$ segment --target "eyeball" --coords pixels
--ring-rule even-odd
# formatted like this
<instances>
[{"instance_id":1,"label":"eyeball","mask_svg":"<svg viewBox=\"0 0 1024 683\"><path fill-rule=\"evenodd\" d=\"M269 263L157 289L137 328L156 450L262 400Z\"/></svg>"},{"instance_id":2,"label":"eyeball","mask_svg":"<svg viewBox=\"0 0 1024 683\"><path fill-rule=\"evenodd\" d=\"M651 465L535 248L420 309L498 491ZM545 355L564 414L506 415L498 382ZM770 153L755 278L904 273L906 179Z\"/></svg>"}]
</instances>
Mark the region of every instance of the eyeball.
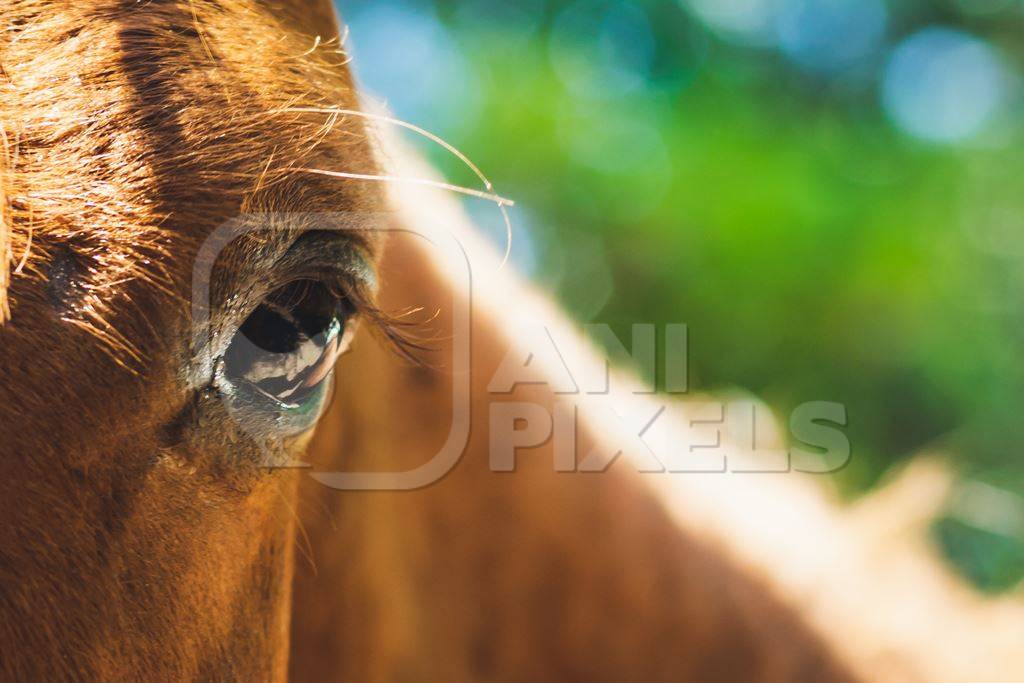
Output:
<instances>
[{"instance_id":1,"label":"eyeball","mask_svg":"<svg viewBox=\"0 0 1024 683\"><path fill-rule=\"evenodd\" d=\"M345 297L340 297L324 284L311 280L298 280L276 290L267 296L236 331L223 357L223 374L236 390L242 405L279 413L286 431L299 431L310 426L318 416L335 363L349 342L353 325L354 309Z\"/></svg>"}]
</instances>

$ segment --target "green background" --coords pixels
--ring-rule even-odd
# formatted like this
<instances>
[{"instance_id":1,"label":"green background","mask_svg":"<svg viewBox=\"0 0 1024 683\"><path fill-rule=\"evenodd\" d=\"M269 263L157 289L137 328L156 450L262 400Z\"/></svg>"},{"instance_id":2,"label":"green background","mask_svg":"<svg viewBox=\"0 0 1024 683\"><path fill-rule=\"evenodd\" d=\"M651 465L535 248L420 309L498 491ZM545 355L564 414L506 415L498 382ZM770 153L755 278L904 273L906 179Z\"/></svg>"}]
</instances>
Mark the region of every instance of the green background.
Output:
<instances>
[{"instance_id":1,"label":"green background","mask_svg":"<svg viewBox=\"0 0 1024 683\"><path fill-rule=\"evenodd\" d=\"M1024 471L1021 416L1024 261L1024 194L1020 189L1022 134L1017 74L1023 52L1024 4L1012 0L883 3L884 27L857 55L836 67L834 51L864 36L822 29L801 55L781 47L771 27L755 37L725 30L684 2L341 2L360 79L401 117L444 135L489 174L499 192L516 200L513 261L583 322L608 322L626 340L631 322L689 324L692 388L713 393L743 388L783 414L807 400L835 400L847 405L853 458L836 479L843 496L854 497L869 489L897 464L923 452L952 461L970 493L935 522L934 536L954 565L987 591L1011 590L1024 575L1024 550L1019 533ZM894 56L907 39L934 26L983 49L999 67L999 90L991 110L967 132L935 140L914 130L884 99ZM900 92L947 87L946 97L916 116L955 116L978 101L971 87L985 76L940 61L931 76L892 84ZM452 182L478 186L460 164L424 146ZM470 203L481 225L500 241L503 229L493 205Z\"/></svg>"}]
</instances>

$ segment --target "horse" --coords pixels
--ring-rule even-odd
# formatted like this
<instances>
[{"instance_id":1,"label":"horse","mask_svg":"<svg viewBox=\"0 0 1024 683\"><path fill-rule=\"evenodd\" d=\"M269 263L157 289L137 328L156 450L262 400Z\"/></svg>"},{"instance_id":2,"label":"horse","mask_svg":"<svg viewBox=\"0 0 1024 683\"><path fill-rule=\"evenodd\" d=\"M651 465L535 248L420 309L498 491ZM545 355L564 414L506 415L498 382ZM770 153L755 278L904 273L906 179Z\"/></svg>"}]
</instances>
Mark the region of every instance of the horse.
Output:
<instances>
[{"instance_id":1,"label":"horse","mask_svg":"<svg viewBox=\"0 0 1024 683\"><path fill-rule=\"evenodd\" d=\"M1018 668L1019 604L981 602L899 531L924 479L941 488L942 476L916 476L895 504L882 499L857 515L841 509L807 477L644 475L635 431L571 408L572 453L601 453L599 472L577 471L537 414L558 415L566 399L553 358L569 359L606 378L607 366L549 300L504 268L444 192L453 189L383 130L392 120L362 107L332 4L325 0L8 0L0 9L0 406L0 678L7 680L761 680L997 680ZM558 353L518 355L524 312L558 342ZM616 374L614 399L642 410L657 401ZM494 380L511 361L517 380L495 389ZM488 184L473 194L507 205Z\"/></svg>"}]
</instances>

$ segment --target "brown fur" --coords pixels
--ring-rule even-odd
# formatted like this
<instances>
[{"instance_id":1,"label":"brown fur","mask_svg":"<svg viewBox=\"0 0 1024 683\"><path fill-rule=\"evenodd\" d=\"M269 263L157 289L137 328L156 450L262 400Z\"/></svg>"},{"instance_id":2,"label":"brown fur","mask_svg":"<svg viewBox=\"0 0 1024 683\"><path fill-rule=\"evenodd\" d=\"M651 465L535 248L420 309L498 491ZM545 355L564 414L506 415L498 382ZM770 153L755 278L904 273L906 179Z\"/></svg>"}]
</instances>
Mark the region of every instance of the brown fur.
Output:
<instances>
[{"instance_id":1,"label":"brown fur","mask_svg":"<svg viewBox=\"0 0 1024 683\"><path fill-rule=\"evenodd\" d=\"M0 328L0 516L0 679L265 679L282 677L286 660L295 473L265 474L224 416L181 380L191 354L188 310L191 268L198 245L218 224L245 211L373 209L379 192L369 183L341 183L288 173L295 164L373 171L361 121L275 111L290 105L354 105L354 96L335 41L314 46L314 34L271 3L152 0L148 2L11 0L0 5L0 120L7 139L2 189L7 268L26 258L23 272L12 275L8 291L10 320ZM248 251L221 270L214 288L225 298L243 285Z\"/></svg>"},{"instance_id":2,"label":"brown fur","mask_svg":"<svg viewBox=\"0 0 1024 683\"><path fill-rule=\"evenodd\" d=\"M554 326L565 321L513 278L479 292L473 319L472 432L462 462L439 483L415 492L337 492L293 471L266 472L251 445L199 385L190 384L190 276L199 243L222 222L245 212L376 211L385 205L377 183L311 175L300 168L379 174L362 119L284 109L357 106L328 3L221 0L8 0L0 9L0 172L0 287L7 299L0 337L0 680L265 680L317 680L831 680L878 679L880 660L890 681L923 678L928 648L879 646L877 637L858 650L831 627L861 610L830 610L826 591L813 606L798 595L806 584L783 580L786 556L745 552L744 526L715 526L715 509L690 488L685 501L618 466L599 476L553 475L549 445L529 452L515 475L497 475L486 469L488 382L514 332L502 316L514 305L533 306ZM381 265L381 307L439 310L436 364L414 367L365 335L339 367L337 396L313 442L310 458L320 469L406 469L443 441L450 419L451 369L442 362L452 298L467 294L414 237L392 241ZM251 294L258 255L286 244L308 225L297 224L231 251L214 281L215 305ZM461 220L434 196L401 192L391 196L395 227ZM769 487L774 509L818 510L808 483ZM502 400L553 401L544 388L528 387ZM359 249L376 261L381 240L355 234ZM599 426L585 425L579 450L606 437ZM808 530L804 543L823 543Z\"/></svg>"}]
</instances>

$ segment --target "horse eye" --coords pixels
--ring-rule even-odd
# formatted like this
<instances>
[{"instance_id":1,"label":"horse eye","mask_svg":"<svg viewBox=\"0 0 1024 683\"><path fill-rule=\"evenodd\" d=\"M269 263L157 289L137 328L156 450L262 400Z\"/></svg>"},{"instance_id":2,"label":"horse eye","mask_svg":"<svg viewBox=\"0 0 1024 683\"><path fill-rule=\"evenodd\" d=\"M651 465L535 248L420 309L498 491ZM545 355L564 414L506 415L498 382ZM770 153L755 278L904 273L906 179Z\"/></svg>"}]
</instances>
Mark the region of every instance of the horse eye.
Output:
<instances>
[{"instance_id":1,"label":"horse eye","mask_svg":"<svg viewBox=\"0 0 1024 683\"><path fill-rule=\"evenodd\" d=\"M224 356L224 371L231 382L245 384L256 392L281 404L285 408L297 408L322 393L322 388L347 340L346 331L354 311L348 300L340 299L323 284L310 280L299 280L279 289L267 296L236 332Z\"/></svg>"}]
</instances>

